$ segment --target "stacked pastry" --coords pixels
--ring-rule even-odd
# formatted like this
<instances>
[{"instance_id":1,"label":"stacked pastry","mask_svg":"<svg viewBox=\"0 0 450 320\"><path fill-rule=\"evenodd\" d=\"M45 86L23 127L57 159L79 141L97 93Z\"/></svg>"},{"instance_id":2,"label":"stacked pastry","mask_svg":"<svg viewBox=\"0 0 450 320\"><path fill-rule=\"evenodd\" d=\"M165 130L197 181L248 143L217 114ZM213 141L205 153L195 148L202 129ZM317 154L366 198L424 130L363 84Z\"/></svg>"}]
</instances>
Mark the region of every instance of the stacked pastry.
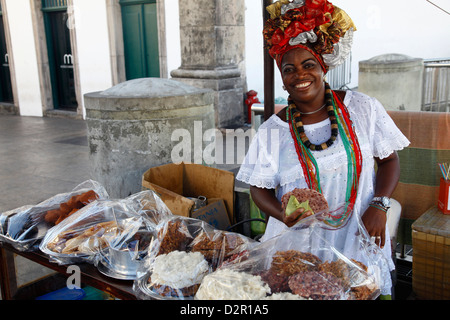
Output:
<instances>
[{"instance_id":1,"label":"stacked pastry","mask_svg":"<svg viewBox=\"0 0 450 320\"><path fill-rule=\"evenodd\" d=\"M108 245L108 241L106 239L107 235L116 236L119 231L117 223L114 221L108 221L95 224L89 228L76 230L72 229L61 233L47 244L47 248L52 251L57 253L77 255L78 254L91 254Z\"/></svg>"}]
</instances>

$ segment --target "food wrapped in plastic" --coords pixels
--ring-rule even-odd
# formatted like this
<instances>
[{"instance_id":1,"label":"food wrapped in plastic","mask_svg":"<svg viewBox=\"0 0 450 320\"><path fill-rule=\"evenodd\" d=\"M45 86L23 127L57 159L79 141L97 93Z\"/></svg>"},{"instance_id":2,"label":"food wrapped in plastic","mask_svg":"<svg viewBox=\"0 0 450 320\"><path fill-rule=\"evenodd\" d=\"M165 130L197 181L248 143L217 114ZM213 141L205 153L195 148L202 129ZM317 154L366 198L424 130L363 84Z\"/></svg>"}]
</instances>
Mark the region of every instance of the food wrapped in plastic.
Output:
<instances>
[{"instance_id":1,"label":"food wrapped in plastic","mask_svg":"<svg viewBox=\"0 0 450 320\"><path fill-rule=\"evenodd\" d=\"M203 277L215 270L218 266L236 261L248 250L257 244L257 242L240 234L216 229L202 220L178 216L174 217L159 225L159 230L150 247L149 254L144 264L140 270L140 274L134 285L134 290L139 299L163 299L168 300L193 299Z\"/></svg>"},{"instance_id":2,"label":"food wrapped in plastic","mask_svg":"<svg viewBox=\"0 0 450 320\"><path fill-rule=\"evenodd\" d=\"M36 249L40 241L45 235L49 229L59 224L73 214L90 203L98 199L108 199L108 194L103 186L97 182L92 180L88 180L76 186L71 192L58 194L36 205L28 205L4 213L0 215L0 240L9 243L18 250L27 251Z\"/></svg>"},{"instance_id":3,"label":"food wrapped in plastic","mask_svg":"<svg viewBox=\"0 0 450 320\"><path fill-rule=\"evenodd\" d=\"M135 194L128 197L124 200L130 208L138 214L144 217L147 224L149 224L149 227L154 229L159 224L173 217L173 215L171 211L156 193L150 190L146 190Z\"/></svg>"},{"instance_id":4,"label":"food wrapped in plastic","mask_svg":"<svg viewBox=\"0 0 450 320\"><path fill-rule=\"evenodd\" d=\"M227 299L241 300L254 299L284 299L287 295L291 298L296 296L300 299L317 300L359 300L374 299L379 296L382 283L380 277L380 268L384 268L387 264L381 252L370 240L366 241L366 236L362 233L357 236L357 244L358 250L352 255L345 255L322 237L323 231L333 232L323 221L322 217L315 215L303 220L297 225L249 250L237 263L224 265L204 278L194 298L204 300Z\"/></svg>"},{"instance_id":5,"label":"food wrapped in plastic","mask_svg":"<svg viewBox=\"0 0 450 320\"><path fill-rule=\"evenodd\" d=\"M147 256L149 246L156 232L158 224L169 219L172 215L169 209L159 197L152 191L143 191L122 200L130 210L143 219L137 219L136 223L128 223L127 230L123 230L119 237L112 239L105 248L101 249L97 257L94 262L100 272L110 277L125 280L132 280L136 279L138 269L143 260Z\"/></svg>"},{"instance_id":6,"label":"food wrapped in plastic","mask_svg":"<svg viewBox=\"0 0 450 320\"><path fill-rule=\"evenodd\" d=\"M116 268L127 273L123 276L130 276L126 268L131 267L113 263L119 262L121 258L127 261L126 254L135 260L145 254L157 227L157 221L166 219L170 212L163 202L158 202L152 191L146 191L120 200L98 200L81 209L48 231L40 246L41 251L49 255L51 260L60 264L67 264L81 262L99 263L106 264L105 272L109 272L117 277L121 276L121 273L117 272ZM149 219L147 212L152 209L154 219ZM155 207L150 207L149 202L154 197ZM112 263L109 258L116 252L112 250L117 250ZM157 212L161 212L160 218L156 219ZM125 251L125 257L118 256Z\"/></svg>"}]
</instances>

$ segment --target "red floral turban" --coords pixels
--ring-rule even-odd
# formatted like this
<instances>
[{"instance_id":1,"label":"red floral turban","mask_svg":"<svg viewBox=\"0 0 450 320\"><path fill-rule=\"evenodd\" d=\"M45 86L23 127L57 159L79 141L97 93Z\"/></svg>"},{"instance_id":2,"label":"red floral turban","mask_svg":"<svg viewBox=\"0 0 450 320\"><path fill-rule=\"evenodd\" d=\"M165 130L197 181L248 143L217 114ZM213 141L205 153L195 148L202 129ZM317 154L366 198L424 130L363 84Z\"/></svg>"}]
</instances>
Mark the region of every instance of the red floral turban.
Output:
<instances>
[{"instance_id":1,"label":"red floral turban","mask_svg":"<svg viewBox=\"0 0 450 320\"><path fill-rule=\"evenodd\" d=\"M321 65L325 73L330 69L335 67L345 61L350 52L353 38L353 32L356 28L348 15L342 10L326 0L280 0L267 7L267 10L271 16L265 23L263 34L265 42L265 47L269 50L269 54L275 59L280 69L283 55L290 50L300 47L307 50L313 54Z\"/></svg>"}]
</instances>

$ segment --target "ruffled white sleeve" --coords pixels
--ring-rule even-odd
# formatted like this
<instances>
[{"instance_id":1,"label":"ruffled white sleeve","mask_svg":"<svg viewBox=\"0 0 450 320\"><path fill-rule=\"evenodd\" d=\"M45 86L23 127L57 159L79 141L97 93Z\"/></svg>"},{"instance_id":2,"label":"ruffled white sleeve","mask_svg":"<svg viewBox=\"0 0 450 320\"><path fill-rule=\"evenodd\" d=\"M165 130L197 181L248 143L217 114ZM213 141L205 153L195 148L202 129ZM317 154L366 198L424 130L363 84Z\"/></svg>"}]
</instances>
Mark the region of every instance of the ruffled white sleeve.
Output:
<instances>
[{"instance_id":1,"label":"ruffled white sleeve","mask_svg":"<svg viewBox=\"0 0 450 320\"><path fill-rule=\"evenodd\" d=\"M375 98L370 97L364 94L356 92L351 92L351 113L353 113L354 121L357 122L357 133L360 134L358 131L365 131L364 135L368 139L373 156L378 158L383 159L389 156L395 151L401 150L408 146L410 142L398 128L381 103Z\"/></svg>"},{"instance_id":2,"label":"ruffled white sleeve","mask_svg":"<svg viewBox=\"0 0 450 320\"><path fill-rule=\"evenodd\" d=\"M258 130L250 145L246 156L236 177L236 179L252 186L268 189L276 189L280 182L279 164L280 138L280 128L275 124L277 120L272 117L277 117L276 114L262 124Z\"/></svg>"},{"instance_id":3,"label":"ruffled white sleeve","mask_svg":"<svg viewBox=\"0 0 450 320\"><path fill-rule=\"evenodd\" d=\"M375 113L374 132L372 140L373 153L375 157L382 159L388 157L395 151L401 150L408 146L410 142L398 128L383 106L378 100L373 98L372 101L374 115Z\"/></svg>"}]
</instances>

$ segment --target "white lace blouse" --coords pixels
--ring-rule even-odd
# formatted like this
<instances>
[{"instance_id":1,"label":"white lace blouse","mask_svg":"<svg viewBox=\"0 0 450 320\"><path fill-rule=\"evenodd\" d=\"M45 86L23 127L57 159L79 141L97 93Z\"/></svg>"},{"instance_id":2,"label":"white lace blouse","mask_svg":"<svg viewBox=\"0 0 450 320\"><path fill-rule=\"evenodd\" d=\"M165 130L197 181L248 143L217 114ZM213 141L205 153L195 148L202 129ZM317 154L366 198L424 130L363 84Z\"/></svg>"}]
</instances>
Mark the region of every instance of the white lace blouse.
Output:
<instances>
[{"instance_id":1,"label":"white lace blouse","mask_svg":"<svg viewBox=\"0 0 450 320\"><path fill-rule=\"evenodd\" d=\"M280 119L276 114L261 125L249 148L247 155L237 175L236 179L257 187L271 189L276 189L277 198L281 200L282 195L296 188L308 188L296 151L294 141L290 132L289 124ZM362 93L347 91L344 102L348 109L359 141L363 159L363 163L354 213L361 216L367 208L374 194L375 174L374 157L385 158L392 154L395 150L400 150L409 145L409 141L396 126L379 101ZM321 187L331 210L336 209L345 202L347 181L347 156L340 135L335 142L329 149L321 151L312 151L319 168ZM328 240L333 242L343 253L352 256L357 250L354 235L357 231L358 225L356 219L352 219L345 228L326 236ZM329 140L331 132L329 119L318 123L304 126L307 135L312 144L319 144ZM271 217L267 225L265 233L261 241L265 241L280 233L287 228L283 223ZM391 257L391 248L389 235L386 227L386 241L383 253L388 259L390 271L394 268Z\"/></svg>"}]
</instances>

